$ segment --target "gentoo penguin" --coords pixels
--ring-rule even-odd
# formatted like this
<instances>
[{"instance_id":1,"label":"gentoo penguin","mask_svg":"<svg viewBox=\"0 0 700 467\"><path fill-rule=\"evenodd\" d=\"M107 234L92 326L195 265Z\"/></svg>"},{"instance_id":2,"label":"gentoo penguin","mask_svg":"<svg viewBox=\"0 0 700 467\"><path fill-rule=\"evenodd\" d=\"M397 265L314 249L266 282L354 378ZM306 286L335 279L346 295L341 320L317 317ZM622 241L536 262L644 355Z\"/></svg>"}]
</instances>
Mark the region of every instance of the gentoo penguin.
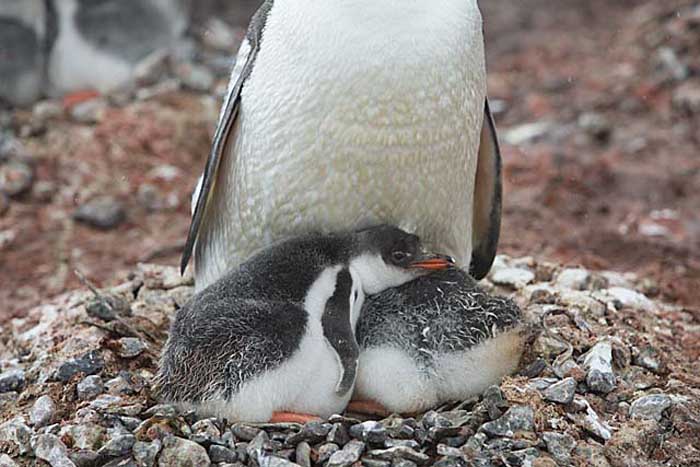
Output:
<instances>
[{"instance_id":1,"label":"gentoo penguin","mask_svg":"<svg viewBox=\"0 0 700 467\"><path fill-rule=\"evenodd\" d=\"M108 92L130 83L137 65L153 51L167 49L186 28L186 10L183 0L62 0L53 3L55 9L57 36L52 48L48 67L52 94L58 94L85 89L95 89L101 92Z\"/></svg>"},{"instance_id":2,"label":"gentoo penguin","mask_svg":"<svg viewBox=\"0 0 700 467\"><path fill-rule=\"evenodd\" d=\"M45 77L46 39L47 10L44 0L1 0L0 5L0 101L6 101L14 105L24 105L29 104L39 97L43 88L43 82Z\"/></svg>"},{"instance_id":3,"label":"gentoo penguin","mask_svg":"<svg viewBox=\"0 0 700 467\"><path fill-rule=\"evenodd\" d=\"M411 413L427 410L447 401L463 400L480 393L516 368L530 329L523 322L520 309L510 300L486 294L467 273L458 269L450 269L419 278L412 282L366 298L356 330L360 354L357 379L351 410L363 411L368 405L379 404L390 412Z\"/></svg>"},{"instance_id":4,"label":"gentoo penguin","mask_svg":"<svg viewBox=\"0 0 700 467\"><path fill-rule=\"evenodd\" d=\"M253 18L232 72L204 173L195 190L193 216L181 264L183 271L194 252L196 286L199 291L216 280L231 266L246 260L253 252L280 239L313 231L330 232L388 223L419 235L430 248L450 254L477 278L483 277L492 265L500 228L500 157L494 124L487 101L482 21L476 0L355 0L266 0Z\"/></svg>"},{"instance_id":5,"label":"gentoo penguin","mask_svg":"<svg viewBox=\"0 0 700 467\"><path fill-rule=\"evenodd\" d=\"M394 227L382 226L346 234L310 235L283 242L264 250L193 297L176 315L162 357L156 386L162 398L188 408L195 408L200 414L250 422L307 420L312 415L325 417L343 410L351 396L357 369L358 348L354 336L354 329L365 294L373 294L404 283L431 271L444 269L453 265L450 257L426 253L417 237Z\"/></svg>"}]
</instances>

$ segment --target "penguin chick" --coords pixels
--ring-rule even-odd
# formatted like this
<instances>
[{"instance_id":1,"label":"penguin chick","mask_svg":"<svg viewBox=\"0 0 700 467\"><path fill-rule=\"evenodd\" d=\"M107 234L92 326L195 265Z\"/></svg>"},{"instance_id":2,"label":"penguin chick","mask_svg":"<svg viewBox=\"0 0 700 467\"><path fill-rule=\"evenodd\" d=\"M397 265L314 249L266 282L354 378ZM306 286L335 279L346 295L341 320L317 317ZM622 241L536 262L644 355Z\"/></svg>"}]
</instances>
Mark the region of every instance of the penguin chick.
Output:
<instances>
[{"instance_id":1,"label":"penguin chick","mask_svg":"<svg viewBox=\"0 0 700 467\"><path fill-rule=\"evenodd\" d=\"M349 233L330 235L312 235L283 242L263 251L195 296L177 313L162 355L156 387L162 399L175 403L186 409L194 408L202 415L252 422L308 420L313 415L325 417L342 410L350 399L355 380L359 350L354 337L354 330L365 295L403 284L431 271L451 267L451 258L425 252L417 236L389 226L382 226Z\"/></svg>"},{"instance_id":2,"label":"penguin chick","mask_svg":"<svg viewBox=\"0 0 700 467\"><path fill-rule=\"evenodd\" d=\"M421 412L450 400L463 400L480 393L517 368L528 333L522 321L521 310L511 300L486 294L466 272L458 269L450 269L422 277L410 283L367 298L363 306L356 333L360 351L359 367L355 391L350 409L357 412L381 411L377 404L390 412L403 413Z\"/></svg>"}]
</instances>

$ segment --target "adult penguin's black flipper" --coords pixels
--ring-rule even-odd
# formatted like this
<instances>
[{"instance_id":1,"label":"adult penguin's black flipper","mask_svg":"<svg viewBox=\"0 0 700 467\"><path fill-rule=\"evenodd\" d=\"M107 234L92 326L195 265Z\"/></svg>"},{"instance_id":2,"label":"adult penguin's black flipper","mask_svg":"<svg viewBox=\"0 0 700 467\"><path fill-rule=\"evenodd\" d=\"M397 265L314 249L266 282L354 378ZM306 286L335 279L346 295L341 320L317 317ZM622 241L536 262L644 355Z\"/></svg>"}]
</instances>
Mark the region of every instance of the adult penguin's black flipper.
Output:
<instances>
[{"instance_id":1,"label":"adult penguin's black flipper","mask_svg":"<svg viewBox=\"0 0 700 467\"><path fill-rule=\"evenodd\" d=\"M252 19L245 39L239 50L236 63L232 71L227 92L222 107L209 156L201 179L195 192L196 202L180 266L182 274L185 270L193 252L204 218L207 214L207 208L210 204L213 194L219 167L223 158L230 152L227 150L232 142L234 124L239 114L242 89L253 68L260 46L267 16L272 6L272 0L265 0Z\"/></svg>"},{"instance_id":2,"label":"adult penguin's black flipper","mask_svg":"<svg viewBox=\"0 0 700 467\"><path fill-rule=\"evenodd\" d=\"M484 108L484 116L481 133L474 192L472 246L472 255L469 272L474 278L480 279L486 276L495 258L500 232L502 190L501 171L501 155L494 122L487 98Z\"/></svg>"}]
</instances>

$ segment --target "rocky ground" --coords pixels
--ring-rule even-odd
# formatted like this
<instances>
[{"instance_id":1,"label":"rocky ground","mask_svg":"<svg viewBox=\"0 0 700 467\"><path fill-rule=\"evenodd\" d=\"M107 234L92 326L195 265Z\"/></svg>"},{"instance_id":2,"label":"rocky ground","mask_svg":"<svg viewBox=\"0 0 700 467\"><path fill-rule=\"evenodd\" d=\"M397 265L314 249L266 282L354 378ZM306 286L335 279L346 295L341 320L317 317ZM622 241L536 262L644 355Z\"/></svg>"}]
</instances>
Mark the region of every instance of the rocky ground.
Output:
<instances>
[{"instance_id":1,"label":"rocky ground","mask_svg":"<svg viewBox=\"0 0 700 467\"><path fill-rule=\"evenodd\" d=\"M651 300L640 293L639 281L631 275L566 268L528 258L512 259L500 257L484 286L494 292L513 296L532 323L543 323L517 374L492 387L477 399L451 402L426 413L369 420L348 414L301 426L294 424L245 425L214 419L200 419L152 399L150 386L170 319L192 292L190 279L180 277L175 268L143 264L122 284L97 294L87 289L67 293L6 325L0 335L0 465L108 466L282 466L307 465L380 467L437 465L444 466L691 466L700 464L700 379L697 373L697 351L690 353L686 341L699 331L692 314L680 307Z\"/></svg>"}]
</instances>

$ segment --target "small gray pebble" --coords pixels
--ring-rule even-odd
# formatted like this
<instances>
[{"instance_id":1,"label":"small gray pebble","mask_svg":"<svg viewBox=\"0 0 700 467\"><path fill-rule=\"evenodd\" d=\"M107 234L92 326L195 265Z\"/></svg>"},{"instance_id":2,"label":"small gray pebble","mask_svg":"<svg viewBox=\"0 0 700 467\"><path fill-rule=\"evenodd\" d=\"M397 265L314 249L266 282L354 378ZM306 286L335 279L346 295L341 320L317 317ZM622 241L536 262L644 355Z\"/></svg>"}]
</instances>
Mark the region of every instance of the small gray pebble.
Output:
<instances>
[{"instance_id":1,"label":"small gray pebble","mask_svg":"<svg viewBox=\"0 0 700 467\"><path fill-rule=\"evenodd\" d=\"M331 443L326 443L318 447L318 458L317 463L322 464L328 460L329 460L331 456L335 453L340 450L339 446L335 444Z\"/></svg>"},{"instance_id":2,"label":"small gray pebble","mask_svg":"<svg viewBox=\"0 0 700 467\"><path fill-rule=\"evenodd\" d=\"M172 436L164 438L162 451L158 457L158 467L185 467L189 466L208 467L212 464L205 448L194 442Z\"/></svg>"},{"instance_id":3,"label":"small gray pebble","mask_svg":"<svg viewBox=\"0 0 700 467\"><path fill-rule=\"evenodd\" d=\"M89 375L100 373L104 367L104 362L98 350L93 350L76 359L69 360L60 365L56 373L56 379L62 382L68 382L75 374L82 373Z\"/></svg>"},{"instance_id":4,"label":"small gray pebble","mask_svg":"<svg viewBox=\"0 0 700 467\"><path fill-rule=\"evenodd\" d=\"M103 447L99 449L98 454L113 457L118 457L125 456L131 453L133 447L136 441L135 435L123 432L114 434L111 438Z\"/></svg>"},{"instance_id":5,"label":"small gray pebble","mask_svg":"<svg viewBox=\"0 0 700 467\"><path fill-rule=\"evenodd\" d=\"M571 436L565 433L547 432L543 432L542 437L546 444L547 449L554 459L561 465L569 465L571 458L571 452L576 445L575 439Z\"/></svg>"},{"instance_id":6,"label":"small gray pebble","mask_svg":"<svg viewBox=\"0 0 700 467\"><path fill-rule=\"evenodd\" d=\"M18 161L9 161L4 163L0 164L0 191L12 198L20 195L26 192L31 188L34 176L32 167L24 162Z\"/></svg>"},{"instance_id":7,"label":"small gray pebble","mask_svg":"<svg viewBox=\"0 0 700 467\"><path fill-rule=\"evenodd\" d=\"M242 424L237 423L231 427L231 431L236 438L246 441L251 441L260 433L261 429Z\"/></svg>"},{"instance_id":8,"label":"small gray pebble","mask_svg":"<svg viewBox=\"0 0 700 467\"><path fill-rule=\"evenodd\" d=\"M117 354L123 358L133 358L143 353L147 349L147 345L142 340L138 338L128 337L123 337L118 340Z\"/></svg>"},{"instance_id":9,"label":"small gray pebble","mask_svg":"<svg viewBox=\"0 0 700 467\"><path fill-rule=\"evenodd\" d=\"M633 401L630 407L630 416L633 418L649 419L659 421L662 417L664 411L672 406L672 398L665 394L653 394L649 395L643 396Z\"/></svg>"},{"instance_id":10,"label":"small gray pebble","mask_svg":"<svg viewBox=\"0 0 700 467\"><path fill-rule=\"evenodd\" d=\"M50 423L54 416L56 411L56 405L51 397L47 395L43 395L35 401L30 412L30 420L35 429L40 428Z\"/></svg>"},{"instance_id":11,"label":"small gray pebble","mask_svg":"<svg viewBox=\"0 0 700 467\"><path fill-rule=\"evenodd\" d=\"M132 454L137 464L142 467L153 467L155 464L156 458L161 449L162 445L160 440L157 439L151 442L143 442L139 441L135 442L132 448Z\"/></svg>"},{"instance_id":12,"label":"small gray pebble","mask_svg":"<svg viewBox=\"0 0 700 467\"><path fill-rule=\"evenodd\" d=\"M497 420L485 423L481 428L486 434L492 437L512 437L516 431L532 431L534 427L534 413L532 408L528 406L513 406L501 417Z\"/></svg>"},{"instance_id":13,"label":"small gray pebble","mask_svg":"<svg viewBox=\"0 0 700 467\"><path fill-rule=\"evenodd\" d=\"M302 441L296 446L295 455L296 463L303 467L311 467L311 460L310 456L311 452L311 446L306 442Z\"/></svg>"},{"instance_id":14,"label":"small gray pebble","mask_svg":"<svg viewBox=\"0 0 700 467\"><path fill-rule=\"evenodd\" d=\"M385 427L381 423L374 421L367 421L351 426L349 430L349 433L352 438L358 439L371 444L378 445L383 445L388 435Z\"/></svg>"},{"instance_id":15,"label":"small gray pebble","mask_svg":"<svg viewBox=\"0 0 700 467\"><path fill-rule=\"evenodd\" d=\"M212 444L209 448L208 452L211 461L215 463L225 462L230 463L236 462L238 458L236 452L223 446Z\"/></svg>"},{"instance_id":16,"label":"small gray pebble","mask_svg":"<svg viewBox=\"0 0 700 467\"><path fill-rule=\"evenodd\" d=\"M104 387L102 379L99 375L88 375L82 380L78 383L76 388L79 399L83 400L87 400L92 399L100 394L104 391Z\"/></svg>"},{"instance_id":17,"label":"small gray pebble","mask_svg":"<svg viewBox=\"0 0 700 467\"><path fill-rule=\"evenodd\" d=\"M358 461L365 449L365 443L357 440L350 440L343 449L336 452L332 455L328 461L327 467L348 467Z\"/></svg>"},{"instance_id":18,"label":"small gray pebble","mask_svg":"<svg viewBox=\"0 0 700 467\"><path fill-rule=\"evenodd\" d=\"M22 391L24 387L25 383L25 374L23 370L19 369L12 369L4 372L0 374L0 393L4 393L13 391L18 392Z\"/></svg>"},{"instance_id":19,"label":"small gray pebble","mask_svg":"<svg viewBox=\"0 0 700 467\"><path fill-rule=\"evenodd\" d=\"M332 427L327 436L325 441L329 442L334 443L342 447L351 440L347 430L343 424L339 423L335 423Z\"/></svg>"},{"instance_id":20,"label":"small gray pebble","mask_svg":"<svg viewBox=\"0 0 700 467\"><path fill-rule=\"evenodd\" d=\"M112 229L122 223L126 219L126 214L122 203L111 196L100 196L85 203L78 207L72 217L77 221L96 228L104 230Z\"/></svg>"},{"instance_id":21,"label":"small gray pebble","mask_svg":"<svg viewBox=\"0 0 700 467\"><path fill-rule=\"evenodd\" d=\"M548 388L543 391L543 395L546 400L562 404L569 404L573 401L577 384L576 379L569 377L548 387Z\"/></svg>"},{"instance_id":22,"label":"small gray pebble","mask_svg":"<svg viewBox=\"0 0 700 467\"><path fill-rule=\"evenodd\" d=\"M46 461L53 467L74 467L75 465L72 460L68 457L68 449L64 444L57 436L50 434L43 434L32 438L32 445L34 449L34 455L39 459Z\"/></svg>"}]
</instances>

